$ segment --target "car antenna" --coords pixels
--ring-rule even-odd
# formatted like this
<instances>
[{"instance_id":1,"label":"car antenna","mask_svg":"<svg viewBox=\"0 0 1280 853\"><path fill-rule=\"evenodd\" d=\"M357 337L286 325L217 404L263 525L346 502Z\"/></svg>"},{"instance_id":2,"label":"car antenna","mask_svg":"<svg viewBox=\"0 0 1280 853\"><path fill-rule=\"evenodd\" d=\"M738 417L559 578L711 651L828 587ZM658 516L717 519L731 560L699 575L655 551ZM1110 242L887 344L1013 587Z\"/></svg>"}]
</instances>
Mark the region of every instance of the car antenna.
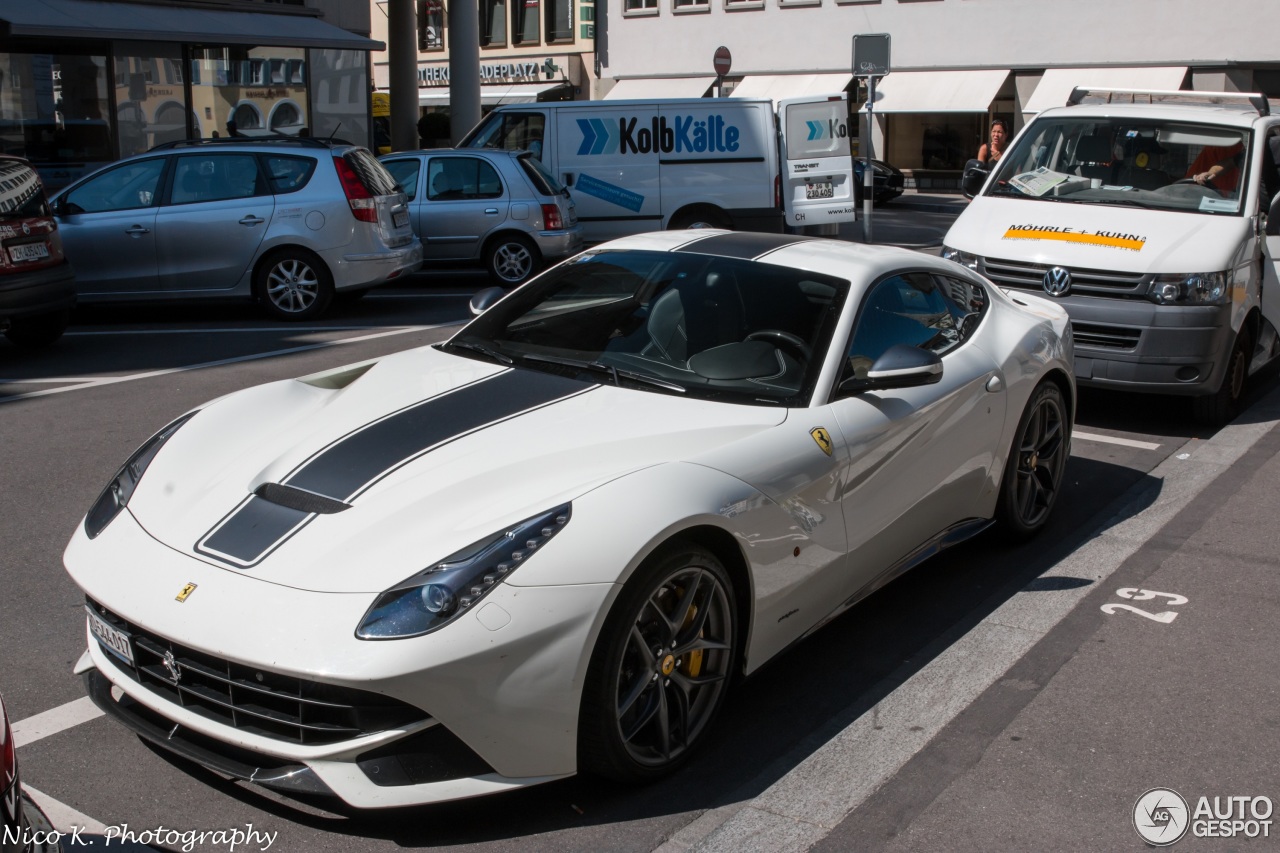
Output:
<instances>
[{"instance_id":1,"label":"car antenna","mask_svg":"<svg viewBox=\"0 0 1280 853\"><path fill-rule=\"evenodd\" d=\"M332 132L328 140L327 139L327 144L332 145L337 132L340 129L342 121L339 121Z\"/></svg>"}]
</instances>

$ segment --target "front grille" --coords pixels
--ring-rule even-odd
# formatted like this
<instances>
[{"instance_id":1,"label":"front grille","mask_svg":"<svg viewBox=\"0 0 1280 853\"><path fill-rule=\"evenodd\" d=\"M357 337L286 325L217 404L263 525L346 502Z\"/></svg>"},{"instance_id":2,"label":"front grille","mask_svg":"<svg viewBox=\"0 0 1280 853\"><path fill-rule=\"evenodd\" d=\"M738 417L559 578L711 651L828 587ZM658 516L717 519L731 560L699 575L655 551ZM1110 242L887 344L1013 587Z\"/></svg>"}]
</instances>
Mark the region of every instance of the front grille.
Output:
<instances>
[{"instance_id":1,"label":"front grille","mask_svg":"<svg viewBox=\"0 0 1280 853\"><path fill-rule=\"evenodd\" d=\"M1125 350L1131 350L1137 347L1141 334L1141 329L1126 327L1118 327L1072 322L1074 341L1077 346Z\"/></svg>"},{"instance_id":2,"label":"front grille","mask_svg":"<svg viewBox=\"0 0 1280 853\"><path fill-rule=\"evenodd\" d=\"M126 620L87 598L88 606L108 623L131 636L135 664L131 667L104 647L104 651L119 670L150 691L190 711L236 729L294 744L309 745L329 744L412 724L429 718L421 709L379 694L286 676L227 660L172 642ZM165 661L168 653L181 678L175 684Z\"/></svg>"},{"instance_id":3,"label":"front grille","mask_svg":"<svg viewBox=\"0 0 1280 853\"><path fill-rule=\"evenodd\" d=\"M1070 267L1066 267L1071 273L1071 291L1096 295L1133 298L1146 298L1148 279L1144 274ZM1045 273L1055 265L991 258L985 258L980 261L980 271L1000 286L1043 292L1043 280Z\"/></svg>"}]
</instances>

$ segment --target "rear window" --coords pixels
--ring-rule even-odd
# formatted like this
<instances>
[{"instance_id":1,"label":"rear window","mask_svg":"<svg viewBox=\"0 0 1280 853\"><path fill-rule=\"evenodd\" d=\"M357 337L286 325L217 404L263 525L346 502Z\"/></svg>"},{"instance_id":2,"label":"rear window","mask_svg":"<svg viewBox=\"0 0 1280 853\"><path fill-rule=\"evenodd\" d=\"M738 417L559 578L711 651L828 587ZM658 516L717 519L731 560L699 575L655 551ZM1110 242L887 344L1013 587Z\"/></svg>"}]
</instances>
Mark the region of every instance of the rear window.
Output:
<instances>
[{"instance_id":1,"label":"rear window","mask_svg":"<svg viewBox=\"0 0 1280 853\"><path fill-rule=\"evenodd\" d=\"M273 195L297 191L305 187L314 172L317 162L314 158L279 155L267 155L263 157Z\"/></svg>"},{"instance_id":2,"label":"rear window","mask_svg":"<svg viewBox=\"0 0 1280 853\"><path fill-rule=\"evenodd\" d=\"M368 150L361 148L356 148L343 155L344 160L355 172L369 192L375 196L390 195L398 192L396 180L386 169Z\"/></svg>"},{"instance_id":3,"label":"rear window","mask_svg":"<svg viewBox=\"0 0 1280 853\"><path fill-rule=\"evenodd\" d=\"M50 215L43 189L37 173L27 163L0 160L0 220L13 219L23 219Z\"/></svg>"},{"instance_id":4,"label":"rear window","mask_svg":"<svg viewBox=\"0 0 1280 853\"><path fill-rule=\"evenodd\" d=\"M564 193L564 187L545 167L539 159L530 155L522 155L517 159L537 190L544 195L558 195Z\"/></svg>"}]
</instances>

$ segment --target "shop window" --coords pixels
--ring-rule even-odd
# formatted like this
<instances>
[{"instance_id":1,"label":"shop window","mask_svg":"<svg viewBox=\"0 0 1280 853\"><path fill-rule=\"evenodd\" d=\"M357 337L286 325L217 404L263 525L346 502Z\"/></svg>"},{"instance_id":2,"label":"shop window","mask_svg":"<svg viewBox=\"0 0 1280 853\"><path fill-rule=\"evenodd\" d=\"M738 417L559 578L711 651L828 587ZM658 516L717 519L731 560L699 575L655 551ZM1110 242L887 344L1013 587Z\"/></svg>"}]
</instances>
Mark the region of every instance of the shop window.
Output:
<instances>
[{"instance_id":1,"label":"shop window","mask_svg":"<svg viewBox=\"0 0 1280 853\"><path fill-rule=\"evenodd\" d=\"M540 15L539 0L512 0L512 45L540 44Z\"/></svg>"},{"instance_id":2,"label":"shop window","mask_svg":"<svg viewBox=\"0 0 1280 853\"><path fill-rule=\"evenodd\" d=\"M546 19L547 43L574 41L574 5L573 0L543 0L546 5Z\"/></svg>"},{"instance_id":3,"label":"shop window","mask_svg":"<svg viewBox=\"0 0 1280 853\"><path fill-rule=\"evenodd\" d=\"M192 110L195 116L197 135L206 138L216 135L264 135L272 132L296 134L307 124L308 78L305 49L284 47L205 46L192 50ZM279 121L268 118L278 113L281 117ZM177 87L178 99L182 98L181 87ZM279 113L284 104L291 105Z\"/></svg>"},{"instance_id":4,"label":"shop window","mask_svg":"<svg viewBox=\"0 0 1280 853\"><path fill-rule=\"evenodd\" d=\"M444 47L445 19L446 9L443 0L421 0L418 5L419 51L442 51Z\"/></svg>"},{"instance_id":5,"label":"shop window","mask_svg":"<svg viewBox=\"0 0 1280 853\"><path fill-rule=\"evenodd\" d=\"M506 12L507 6L505 0L480 0L480 38L482 47L494 47L505 46L507 42L506 23ZM519 3L523 0L514 0Z\"/></svg>"},{"instance_id":6,"label":"shop window","mask_svg":"<svg viewBox=\"0 0 1280 853\"><path fill-rule=\"evenodd\" d=\"M658 14L658 0L624 0L624 15L654 15Z\"/></svg>"}]
</instances>

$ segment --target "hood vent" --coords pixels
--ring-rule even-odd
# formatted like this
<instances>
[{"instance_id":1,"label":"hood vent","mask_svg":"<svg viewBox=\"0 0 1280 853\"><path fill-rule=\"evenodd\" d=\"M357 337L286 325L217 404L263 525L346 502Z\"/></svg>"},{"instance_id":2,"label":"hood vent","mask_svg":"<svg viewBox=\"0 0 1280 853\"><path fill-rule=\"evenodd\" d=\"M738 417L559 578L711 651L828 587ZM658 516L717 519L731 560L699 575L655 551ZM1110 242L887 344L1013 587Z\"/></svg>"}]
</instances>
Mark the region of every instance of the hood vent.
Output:
<instances>
[{"instance_id":1,"label":"hood vent","mask_svg":"<svg viewBox=\"0 0 1280 853\"><path fill-rule=\"evenodd\" d=\"M264 483L254 490L253 494L269 502L305 513L324 514L335 514L351 508L350 504L291 486L274 483Z\"/></svg>"}]
</instances>

